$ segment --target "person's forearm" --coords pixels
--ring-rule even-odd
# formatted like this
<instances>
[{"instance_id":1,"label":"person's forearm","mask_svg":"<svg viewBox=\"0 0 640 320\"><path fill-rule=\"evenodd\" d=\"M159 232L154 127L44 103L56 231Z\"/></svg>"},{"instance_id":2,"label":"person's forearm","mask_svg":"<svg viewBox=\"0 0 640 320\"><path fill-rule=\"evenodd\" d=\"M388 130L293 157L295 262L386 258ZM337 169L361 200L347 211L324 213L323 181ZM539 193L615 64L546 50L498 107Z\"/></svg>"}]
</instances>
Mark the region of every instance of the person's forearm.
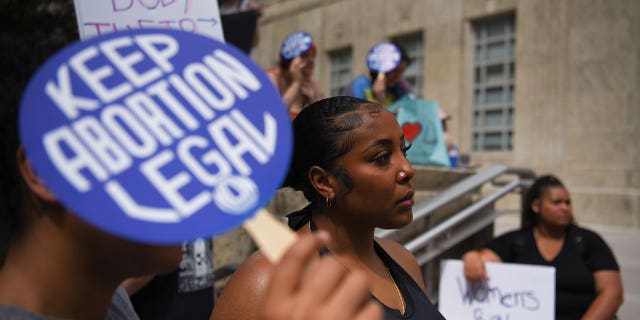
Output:
<instances>
[{"instance_id":1,"label":"person's forearm","mask_svg":"<svg viewBox=\"0 0 640 320\"><path fill-rule=\"evenodd\" d=\"M289 86L284 93L282 97L285 104L288 108L290 108L292 103L293 103L300 93L299 94L300 90L301 83L297 81L293 81Z\"/></svg>"},{"instance_id":2,"label":"person's forearm","mask_svg":"<svg viewBox=\"0 0 640 320\"><path fill-rule=\"evenodd\" d=\"M595 319L611 319L616 313L618 309L622 304L623 300L622 294L621 294L613 290L608 292L601 292L592 303L587 311L582 318L584 320Z\"/></svg>"},{"instance_id":3,"label":"person's forearm","mask_svg":"<svg viewBox=\"0 0 640 320\"><path fill-rule=\"evenodd\" d=\"M464 254L462 258L464 265L464 273L466 278L472 281L482 281L488 279L488 275L485 268L485 262L502 262L501 258L497 254L491 250L486 248L479 250L472 250Z\"/></svg>"},{"instance_id":4,"label":"person's forearm","mask_svg":"<svg viewBox=\"0 0 640 320\"><path fill-rule=\"evenodd\" d=\"M315 98L314 96L313 101L317 101L325 98L324 92L316 85L315 86Z\"/></svg>"}]
</instances>

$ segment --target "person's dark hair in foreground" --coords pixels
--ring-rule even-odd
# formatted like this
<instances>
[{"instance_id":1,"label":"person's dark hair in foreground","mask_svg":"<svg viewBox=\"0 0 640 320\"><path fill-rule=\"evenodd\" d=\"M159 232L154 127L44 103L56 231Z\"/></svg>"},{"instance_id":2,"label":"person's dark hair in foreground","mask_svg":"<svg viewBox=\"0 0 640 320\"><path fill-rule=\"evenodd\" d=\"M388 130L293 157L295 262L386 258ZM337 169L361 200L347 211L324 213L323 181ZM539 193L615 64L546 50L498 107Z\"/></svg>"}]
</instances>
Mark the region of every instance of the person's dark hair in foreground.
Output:
<instances>
[{"instance_id":1,"label":"person's dark hair in foreground","mask_svg":"<svg viewBox=\"0 0 640 320\"><path fill-rule=\"evenodd\" d=\"M166 247L151 246L131 242L103 232L79 219L58 202L55 196L33 170L19 143L17 123L19 101L31 75L50 55L75 39L78 34L64 27L76 26L72 11L62 3L57 7L38 6L29 8L40 12L39 20L61 23L44 32L21 21L27 13L18 13L32 2L27 2L21 7L14 3L16 17L7 18L12 27L0 31L0 55L1 83L4 90L1 103L0 130L2 136L0 193L2 197L0 215L3 236L2 243L7 250L3 253L4 262L0 270L0 317L45 319L50 318L89 319L123 319L136 317L123 290L115 290L125 277L153 272L167 272L179 262L179 252ZM71 24L62 23L72 18Z\"/></svg>"},{"instance_id":2,"label":"person's dark hair in foreground","mask_svg":"<svg viewBox=\"0 0 640 320\"><path fill-rule=\"evenodd\" d=\"M511 262L556 267L556 319L612 319L623 302L622 283L618 265L613 254L605 242L595 232L575 225L573 216L571 199L568 190L558 178L552 175L545 175L538 178L522 197L522 227L518 230L509 232L491 241L481 251L471 251L463 255L465 276L472 281L479 281L487 279L487 275L483 262Z\"/></svg>"},{"instance_id":3,"label":"person's dark hair in foreground","mask_svg":"<svg viewBox=\"0 0 640 320\"><path fill-rule=\"evenodd\" d=\"M57 11L44 10L41 1L25 0L26 1L10 0L4 3L0 15L3 26L0 30L0 85L3 89L3 93L0 97L0 162L0 230L0 266L2 262L10 239L18 237L21 232L24 221L17 213L25 199L22 195L24 188L17 168L15 152L19 143L17 128L17 112L22 93L32 75L39 66L51 54L77 38L77 34L72 2L67 4L62 1L50 1L54 5L58 5ZM38 20L40 24L33 23Z\"/></svg>"}]
</instances>

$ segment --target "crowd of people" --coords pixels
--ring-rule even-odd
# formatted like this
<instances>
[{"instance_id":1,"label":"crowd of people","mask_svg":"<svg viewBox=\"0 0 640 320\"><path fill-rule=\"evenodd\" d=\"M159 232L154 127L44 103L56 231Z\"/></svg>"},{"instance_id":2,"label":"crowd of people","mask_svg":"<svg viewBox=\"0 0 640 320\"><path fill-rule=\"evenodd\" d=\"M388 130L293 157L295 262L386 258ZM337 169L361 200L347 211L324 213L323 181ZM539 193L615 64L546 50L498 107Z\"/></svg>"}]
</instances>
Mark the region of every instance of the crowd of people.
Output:
<instances>
[{"instance_id":1,"label":"crowd of people","mask_svg":"<svg viewBox=\"0 0 640 320\"><path fill-rule=\"evenodd\" d=\"M319 85L313 78L314 67L317 48L311 36L307 32L297 31L287 36L280 47L279 65L265 71L280 93L290 115L293 120L302 108L325 97ZM402 46L394 42L381 42L374 45L367 53L366 60L369 73L357 76L352 81L344 90L343 95L355 97L379 104L384 107L388 107L397 114L397 110L392 105L408 95L413 98L414 94L410 84L404 76L405 71L411 63L410 57ZM449 155L449 163L452 168L458 167L458 149L447 129L447 123L452 117L439 108L442 129L440 133L445 141L444 151ZM428 163L416 163L426 165L434 165L439 163L434 162ZM414 123L420 119L413 119Z\"/></svg>"},{"instance_id":2,"label":"crowd of people","mask_svg":"<svg viewBox=\"0 0 640 320\"><path fill-rule=\"evenodd\" d=\"M282 41L278 65L265 71L277 89L292 120L294 143L292 160L285 185L303 193L310 205L287 216L289 225L300 238L274 266L259 249L237 269L214 304L212 249L209 240L170 246L142 244L107 233L80 219L59 201L34 170L19 141L16 121L21 94L35 69L71 38L41 42L11 30L0 32L2 85L10 89L3 96L0 129L2 136L2 199L1 222L6 252L0 271L0 318L5 319L335 319L445 319L427 297L422 272L414 256L399 243L373 236L375 228L398 229L412 222L414 201L413 168L405 156L410 146L394 115L385 108L413 91L402 75L411 61L404 49L396 43L384 42L374 45L366 58L369 73L355 78L343 96L326 97L313 75L317 48L311 35L297 30ZM596 233L575 224L568 190L555 176L538 177L522 199L522 228L495 238L482 249L463 255L465 276L471 281L486 281L485 262L513 262L556 267L556 319L612 319L623 301L622 282L614 254ZM209 272L188 286L181 282L196 254L207 259ZM224 1L224 14L263 9L251 1ZM381 63L375 55L384 50L394 53L395 58ZM251 47L258 42L257 32Z\"/></svg>"}]
</instances>

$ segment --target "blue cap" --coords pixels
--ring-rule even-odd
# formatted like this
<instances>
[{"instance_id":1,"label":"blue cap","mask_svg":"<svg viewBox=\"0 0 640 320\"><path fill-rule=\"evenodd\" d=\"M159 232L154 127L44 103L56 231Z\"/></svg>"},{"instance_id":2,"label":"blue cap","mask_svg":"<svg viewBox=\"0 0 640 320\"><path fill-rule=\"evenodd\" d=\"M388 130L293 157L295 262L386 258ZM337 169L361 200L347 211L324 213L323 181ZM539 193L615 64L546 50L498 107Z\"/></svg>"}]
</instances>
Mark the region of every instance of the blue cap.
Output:
<instances>
[{"instance_id":1,"label":"blue cap","mask_svg":"<svg viewBox=\"0 0 640 320\"><path fill-rule=\"evenodd\" d=\"M378 44L371 48L367 55L367 65L370 70L377 73L386 73L393 70L400 64L401 60L401 53L398 47L391 43L383 42Z\"/></svg>"},{"instance_id":2,"label":"blue cap","mask_svg":"<svg viewBox=\"0 0 640 320\"><path fill-rule=\"evenodd\" d=\"M280 55L283 60L291 60L300 55L304 53L312 47L313 43L313 39L309 34L305 32L299 31L300 32L295 32L286 37L281 46Z\"/></svg>"}]
</instances>

